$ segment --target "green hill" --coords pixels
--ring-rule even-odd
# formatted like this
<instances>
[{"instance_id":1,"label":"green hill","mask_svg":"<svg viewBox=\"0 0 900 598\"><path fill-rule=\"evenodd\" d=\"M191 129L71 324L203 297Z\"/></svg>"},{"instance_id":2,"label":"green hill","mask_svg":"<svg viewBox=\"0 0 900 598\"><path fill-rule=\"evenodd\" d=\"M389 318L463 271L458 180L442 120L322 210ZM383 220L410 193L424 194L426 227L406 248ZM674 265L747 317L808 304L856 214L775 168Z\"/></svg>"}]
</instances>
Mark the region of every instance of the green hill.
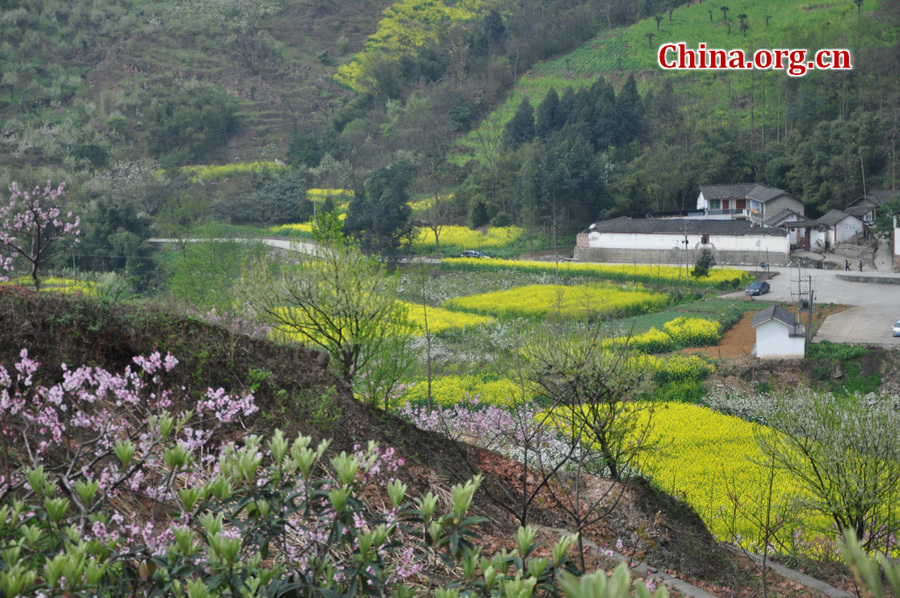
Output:
<instances>
[{"instance_id":1,"label":"green hill","mask_svg":"<svg viewBox=\"0 0 900 598\"><path fill-rule=\"evenodd\" d=\"M704 72L666 71L658 66L658 49L662 44L684 42L688 48L696 48L703 42L707 48L742 49L751 53L760 49L792 48L814 50L825 48L854 48L862 35L871 43L879 38L890 39L892 33L873 31L878 25L870 20L879 2L863 2L858 17L856 4L850 0L827 3L819 3L802 0L769 1L759 0L733 4L726 13L708 3L695 3L659 13L661 20L646 18L631 26L602 32L570 53L536 65L519 80L506 101L488 118L505 125L525 96L536 106L552 87L561 93L566 87L589 87L600 75L620 85L629 74L637 75L642 93L665 78L674 78L678 89L692 98L697 118L725 124L735 122L734 108L739 111L741 120L751 120L749 103L734 99L754 94L765 78L770 85L783 85L783 72ZM478 135L490 135L500 129L495 126L470 135L461 142L463 156L478 155ZM746 30L740 30L738 15L745 15ZM775 111L766 112L765 118L775 119Z\"/></svg>"}]
</instances>

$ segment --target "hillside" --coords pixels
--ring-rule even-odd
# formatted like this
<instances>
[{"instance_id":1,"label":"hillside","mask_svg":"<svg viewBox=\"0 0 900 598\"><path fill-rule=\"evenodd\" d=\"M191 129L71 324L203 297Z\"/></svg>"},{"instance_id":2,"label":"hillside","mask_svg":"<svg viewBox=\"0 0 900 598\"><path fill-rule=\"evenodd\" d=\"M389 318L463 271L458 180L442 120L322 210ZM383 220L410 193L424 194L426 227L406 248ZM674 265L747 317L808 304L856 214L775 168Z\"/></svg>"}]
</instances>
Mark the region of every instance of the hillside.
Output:
<instances>
[{"instance_id":1,"label":"hillside","mask_svg":"<svg viewBox=\"0 0 900 598\"><path fill-rule=\"evenodd\" d=\"M514 548L511 538L517 523L491 498L502 488L514 494L521 466L483 451L416 428L391 415L385 415L355 401L336 379L322 369L318 353L297 347L278 346L162 310L106 305L87 299L35 294L19 287L0 288L0 327L7 332L0 340L0 364L12 364L23 347L41 364L41 384L54 383L61 363L72 365L84 363L120 372L137 355L170 351L180 359L172 385L184 385L186 397L220 385L230 392L253 390L261 411L241 421L242 429L230 428L226 434L238 441L247 433L269 434L274 427L282 428L289 438L299 432L334 439L331 455L372 439L384 446L394 446L407 463L397 474L409 485L415 497L429 490L440 493L474 473L465 463L478 463L490 474L486 488L475 500L475 513L489 518L479 529L485 549ZM631 558L716 592L716 588L736 596L750 596L756 588L746 563L714 542L696 515L688 507L641 481L628 490L610 519L592 528L589 540L603 547L620 543ZM553 528L565 527L564 518L547 503L536 503L535 522ZM427 575L455 575L442 567L427 570ZM541 536L545 542L555 541L556 532L544 531ZM598 550L591 561L602 566L603 558Z\"/></svg>"},{"instance_id":2,"label":"hillside","mask_svg":"<svg viewBox=\"0 0 900 598\"><path fill-rule=\"evenodd\" d=\"M291 132L310 126L322 127L349 95L330 80L336 62L358 50L377 23L377 16L390 2L376 0L360 5L343 3L194 1L188 2L95 1L90 7L52 0L3 3L1 60L5 64L0 116L4 131L2 162L7 170L28 165L63 163L66 155L87 159L96 166L145 156L145 134L150 133L145 110L190 89L213 90L230 98L243 125L222 153L209 154L220 161L268 155L282 156Z\"/></svg>"}]
</instances>

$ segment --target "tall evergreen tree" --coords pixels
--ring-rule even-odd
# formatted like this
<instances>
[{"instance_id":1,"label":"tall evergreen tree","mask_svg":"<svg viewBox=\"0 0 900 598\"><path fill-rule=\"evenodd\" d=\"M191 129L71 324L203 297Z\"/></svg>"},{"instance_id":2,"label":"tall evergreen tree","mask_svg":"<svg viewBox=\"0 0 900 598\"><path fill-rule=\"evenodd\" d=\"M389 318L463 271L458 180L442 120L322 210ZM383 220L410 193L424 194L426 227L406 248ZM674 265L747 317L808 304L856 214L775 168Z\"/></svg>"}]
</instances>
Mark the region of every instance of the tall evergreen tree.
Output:
<instances>
[{"instance_id":1,"label":"tall evergreen tree","mask_svg":"<svg viewBox=\"0 0 900 598\"><path fill-rule=\"evenodd\" d=\"M546 138L561 127L559 111L559 97L555 88L551 88L538 106L536 115L535 130L536 136L540 138Z\"/></svg>"},{"instance_id":2,"label":"tall evergreen tree","mask_svg":"<svg viewBox=\"0 0 900 598\"><path fill-rule=\"evenodd\" d=\"M513 118L508 121L504 130L504 142L506 146L513 149L522 143L526 143L532 140L535 135L535 129L534 110L527 96L519 105Z\"/></svg>"},{"instance_id":3,"label":"tall evergreen tree","mask_svg":"<svg viewBox=\"0 0 900 598\"><path fill-rule=\"evenodd\" d=\"M366 181L364 190L357 193L348 210L344 231L358 240L362 249L368 253L379 253L386 256L398 249L403 241L409 238L412 232L411 215L408 188L411 182L412 168L407 164L402 162L393 164L375 171Z\"/></svg>"}]
</instances>

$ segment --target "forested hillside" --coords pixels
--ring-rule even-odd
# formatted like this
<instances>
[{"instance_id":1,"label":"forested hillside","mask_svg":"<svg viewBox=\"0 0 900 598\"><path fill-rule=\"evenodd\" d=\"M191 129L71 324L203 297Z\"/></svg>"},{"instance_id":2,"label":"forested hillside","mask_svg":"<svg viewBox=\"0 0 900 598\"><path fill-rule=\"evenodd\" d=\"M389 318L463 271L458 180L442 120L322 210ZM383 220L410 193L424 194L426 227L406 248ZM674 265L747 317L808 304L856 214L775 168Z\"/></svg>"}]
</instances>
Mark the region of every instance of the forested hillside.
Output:
<instances>
[{"instance_id":1,"label":"forested hillside","mask_svg":"<svg viewBox=\"0 0 900 598\"><path fill-rule=\"evenodd\" d=\"M414 225L519 225L533 231L569 235L595 220L626 213L689 208L700 184L753 181L784 188L806 201L813 216L856 199L866 189L893 188L896 177L896 139L900 114L900 2L893 0L817 4L804 0L748 1L730 8L668 0L457 1L417 0L333 3L310 0L94 1L90 4L48 0L6 0L0 12L2 76L0 88L0 183L67 180L71 198L87 223L84 268L124 267L127 258L144 259L147 236L209 221L263 225L304 221L314 210L303 194L312 187L356 191L347 231L363 238L386 226L371 249L394 251ZM849 48L853 56L853 71L815 71L796 78L779 71L663 73L655 64L658 45L673 40L724 48ZM182 170L186 165L232 164L212 178ZM412 200L427 201L427 211L391 206ZM385 197L372 199L367 185ZM372 223L391 213L391 223Z\"/></svg>"}]
</instances>

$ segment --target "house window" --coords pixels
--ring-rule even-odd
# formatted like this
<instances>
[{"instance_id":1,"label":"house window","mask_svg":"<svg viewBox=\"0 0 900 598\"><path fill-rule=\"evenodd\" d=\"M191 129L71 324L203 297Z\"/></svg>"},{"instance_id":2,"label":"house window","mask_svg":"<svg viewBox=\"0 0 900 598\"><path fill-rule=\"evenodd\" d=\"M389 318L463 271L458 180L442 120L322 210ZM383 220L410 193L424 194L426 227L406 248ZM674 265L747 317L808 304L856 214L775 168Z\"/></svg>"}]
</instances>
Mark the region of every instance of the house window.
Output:
<instances>
[{"instance_id":1,"label":"house window","mask_svg":"<svg viewBox=\"0 0 900 598\"><path fill-rule=\"evenodd\" d=\"M734 208L738 210L742 210L746 209L746 200L744 199L738 199L740 200L736 200L736 208Z\"/></svg>"},{"instance_id":2,"label":"house window","mask_svg":"<svg viewBox=\"0 0 900 598\"><path fill-rule=\"evenodd\" d=\"M715 200L710 200L710 209L712 209L717 210L721 208L721 200L717 199L713 199Z\"/></svg>"},{"instance_id":3,"label":"house window","mask_svg":"<svg viewBox=\"0 0 900 598\"><path fill-rule=\"evenodd\" d=\"M722 209L724 210L728 210L729 208L729 200L723 200L722 203Z\"/></svg>"},{"instance_id":4,"label":"house window","mask_svg":"<svg viewBox=\"0 0 900 598\"><path fill-rule=\"evenodd\" d=\"M709 244L709 235L702 235L701 238L701 244L705 244L703 245Z\"/></svg>"}]
</instances>

